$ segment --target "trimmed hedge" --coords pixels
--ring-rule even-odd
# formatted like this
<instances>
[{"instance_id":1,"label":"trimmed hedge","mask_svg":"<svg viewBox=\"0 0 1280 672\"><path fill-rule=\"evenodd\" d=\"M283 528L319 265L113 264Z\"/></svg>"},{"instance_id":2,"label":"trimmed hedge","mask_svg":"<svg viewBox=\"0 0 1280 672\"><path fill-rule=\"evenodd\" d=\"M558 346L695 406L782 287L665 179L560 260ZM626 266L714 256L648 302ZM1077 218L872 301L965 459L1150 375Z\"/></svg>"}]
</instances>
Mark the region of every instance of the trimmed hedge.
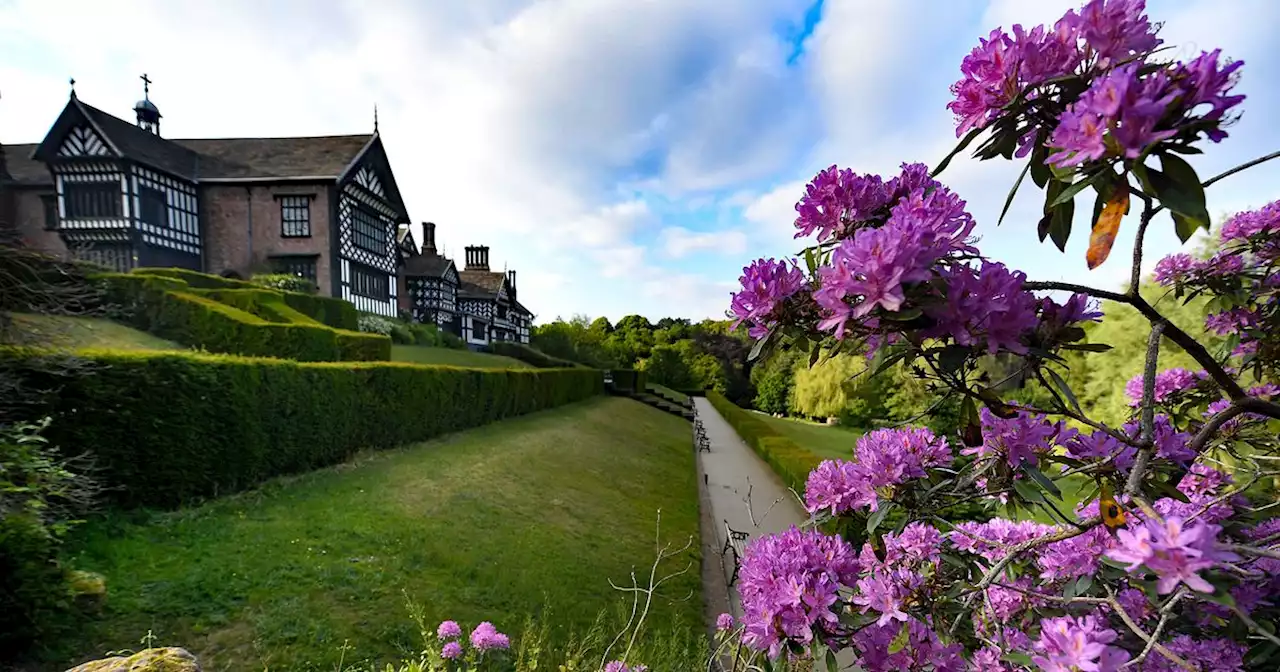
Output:
<instances>
[{"instance_id":1,"label":"trimmed hedge","mask_svg":"<svg viewBox=\"0 0 1280 672\"><path fill-rule=\"evenodd\" d=\"M705 396L745 442L753 448L774 470L785 484L803 496L808 475L823 461L817 455L782 435L750 412L738 407L716 390L707 390Z\"/></svg>"},{"instance_id":2,"label":"trimmed hedge","mask_svg":"<svg viewBox=\"0 0 1280 672\"><path fill-rule=\"evenodd\" d=\"M644 370L628 369L615 369L611 371L614 389L625 391L642 392L646 389L647 381L647 374Z\"/></svg>"},{"instance_id":3,"label":"trimmed hedge","mask_svg":"<svg viewBox=\"0 0 1280 672\"><path fill-rule=\"evenodd\" d=\"M282 295L286 305L316 321L334 328L356 331L358 312L351 303L340 299L290 291L268 289L258 284L198 272L180 268L160 268L145 267L132 270L132 274L180 280L190 287L202 290L243 290L259 292L264 291Z\"/></svg>"},{"instance_id":4,"label":"trimmed hedge","mask_svg":"<svg viewBox=\"0 0 1280 672\"><path fill-rule=\"evenodd\" d=\"M279 292L257 288L199 290L190 288L182 281L164 274L135 273L96 275L106 288L107 300L123 308L128 322L137 328L180 343L212 352L265 357L276 357L305 361L386 361L390 359L391 341L384 336L338 330L319 323L287 305Z\"/></svg>"},{"instance_id":5,"label":"trimmed hedge","mask_svg":"<svg viewBox=\"0 0 1280 672\"><path fill-rule=\"evenodd\" d=\"M537 368L589 368L584 365L568 360L547 355L541 351L524 344L500 341L490 344L485 350L490 353L514 358L529 364Z\"/></svg>"},{"instance_id":6,"label":"trimmed hedge","mask_svg":"<svg viewBox=\"0 0 1280 672\"><path fill-rule=\"evenodd\" d=\"M588 369L485 370L392 363L310 363L189 353L83 351L75 354L101 367L94 375L59 381L30 364L40 351L0 347L0 362L28 378L29 384L60 387L36 412L57 418L47 436L56 445L82 447L91 451L104 482L117 487L108 494L121 505L169 507L248 488L276 475L302 472L337 463L360 450L389 448L585 399L603 392L599 372Z\"/></svg>"}]
</instances>

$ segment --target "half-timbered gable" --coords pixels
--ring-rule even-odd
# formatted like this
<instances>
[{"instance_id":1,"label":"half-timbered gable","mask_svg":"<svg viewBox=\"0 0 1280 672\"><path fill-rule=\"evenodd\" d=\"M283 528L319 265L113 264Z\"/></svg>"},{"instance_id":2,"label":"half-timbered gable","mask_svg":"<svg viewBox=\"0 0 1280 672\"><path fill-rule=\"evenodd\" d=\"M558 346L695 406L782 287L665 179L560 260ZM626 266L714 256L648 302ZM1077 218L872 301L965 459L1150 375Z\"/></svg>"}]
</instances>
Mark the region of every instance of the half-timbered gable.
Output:
<instances>
[{"instance_id":1,"label":"half-timbered gable","mask_svg":"<svg viewBox=\"0 0 1280 672\"><path fill-rule=\"evenodd\" d=\"M47 164L54 178L58 231L66 246L76 256L122 270L140 265L173 266L202 270L198 198L194 172L197 161L193 152L83 103L73 94L43 142L36 149L33 157Z\"/></svg>"},{"instance_id":2,"label":"half-timbered gable","mask_svg":"<svg viewBox=\"0 0 1280 672\"><path fill-rule=\"evenodd\" d=\"M349 300L360 310L390 316L397 315L397 274L400 258L397 235L399 225L408 221L404 205L392 175L379 137L375 131L368 144L338 180L339 196L337 206L339 275L337 279L342 298Z\"/></svg>"},{"instance_id":3,"label":"half-timbered gable","mask_svg":"<svg viewBox=\"0 0 1280 672\"><path fill-rule=\"evenodd\" d=\"M458 303L459 280L456 268L450 260L436 254L419 254L408 260L403 271L411 300L411 314L415 322L433 324L444 330L460 335L461 325L458 319L459 310Z\"/></svg>"}]
</instances>

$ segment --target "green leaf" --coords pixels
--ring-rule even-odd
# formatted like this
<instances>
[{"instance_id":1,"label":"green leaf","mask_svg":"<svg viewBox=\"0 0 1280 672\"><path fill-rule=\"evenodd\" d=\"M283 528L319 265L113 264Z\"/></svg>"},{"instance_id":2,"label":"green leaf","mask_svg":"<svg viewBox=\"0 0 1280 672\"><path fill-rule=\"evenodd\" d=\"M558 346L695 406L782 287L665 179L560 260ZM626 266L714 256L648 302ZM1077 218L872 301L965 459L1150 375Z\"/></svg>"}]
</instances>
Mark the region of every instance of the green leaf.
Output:
<instances>
[{"instance_id":1,"label":"green leaf","mask_svg":"<svg viewBox=\"0 0 1280 672\"><path fill-rule=\"evenodd\" d=\"M1076 591L1077 595L1086 595L1093 582L1093 577L1089 573L1080 577L1076 582Z\"/></svg>"},{"instance_id":2,"label":"green leaf","mask_svg":"<svg viewBox=\"0 0 1280 672\"><path fill-rule=\"evenodd\" d=\"M1035 481L1046 491L1057 499L1061 501L1063 497L1061 492L1057 485L1037 468L1027 463L1023 463L1022 469L1031 479Z\"/></svg>"},{"instance_id":3,"label":"green leaf","mask_svg":"<svg viewBox=\"0 0 1280 672\"><path fill-rule=\"evenodd\" d=\"M1091 352L1104 352L1113 349L1113 346L1106 344L1096 343L1098 344L1088 343L1083 344L1066 344L1061 347L1064 349Z\"/></svg>"},{"instance_id":4,"label":"green leaf","mask_svg":"<svg viewBox=\"0 0 1280 672\"><path fill-rule=\"evenodd\" d=\"M1030 174L1034 184L1038 187L1043 189L1049 182L1053 178L1052 173L1046 161L1048 153L1046 148L1043 144L1039 144L1031 156L1030 163Z\"/></svg>"},{"instance_id":5,"label":"green leaf","mask_svg":"<svg viewBox=\"0 0 1280 672\"><path fill-rule=\"evenodd\" d=\"M806 265L811 276L815 274L818 267L818 261L814 254L813 248L805 248L804 255Z\"/></svg>"},{"instance_id":6,"label":"green leaf","mask_svg":"<svg viewBox=\"0 0 1280 672\"><path fill-rule=\"evenodd\" d=\"M1030 668L1035 668L1035 663L1030 655L1018 652L1009 652L1002 655L1002 660L1017 665L1021 665Z\"/></svg>"},{"instance_id":7,"label":"green leaf","mask_svg":"<svg viewBox=\"0 0 1280 672\"><path fill-rule=\"evenodd\" d=\"M935 177L943 171L949 164L954 157L962 151L982 132L983 128L975 128L968 133L964 137L958 144L940 163L930 174L931 177Z\"/></svg>"},{"instance_id":8,"label":"green leaf","mask_svg":"<svg viewBox=\"0 0 1280 672\"><path fill-rule=\"evenodd\" d=\"M1055 370L1045 365L1042 370L1046 372L1048 376L1058 390L1066 399L1074 411L1078 414L1083 415L1081 407L1076 397L1067 383Z\"/></svg>"},{"instance_id":9,"label":"green leaf","mask_svg":"<svg viewBox=\"0 0 1280 672\"><path fill-rule=\"evenodd\" d=\"M761 353L773 336L774 333L771 329L765 336L757 341L750 352L748 357L748 361L754 361L758 359Z\"/></svg>"},{"instance_id":10,"label":"green leaf","mask_svg":"<svg viewBox=\"0 0 1280 672\"><path fill-rule=\"evenodd\" d=\"M1175 224L1175 231L1181 242L1185 243L1188 240L1201 228L1201 225L1193 219L1189 218L1171 210L1170 214Z\"/></svg>"},{"instance_id":11,"label":"green leaf","mask_svg":"<svg viewBox=\"0 0 1280 672\"><path fill-rule=\"evenodd\" d=\"M835 654L832 650L828 649L826 653L825 659L828 672L839 672L839 665Z\"/></svg>"},{"instance_id":12,"label":"green leaf","mask_svg":"<svg viewBox=\"0 0 1280 672\"><path fill-rule=\"evenodd\" d=\"M894 502L888 502L880 501L876 510L870 515L867 522L866 529L868 535L872 534L875 530L883 521L890 509L894 506Z\"/></svg>"},{"instance_id":13,"label":"green leaf","mask_svg":"<svg viewBox=\"0 0 1280 672\"><path fill-rule=\"evenodd\" d=\"M1074 183L1068 186L1050 203L1049 207L1055 207L1069 201L1073 200L1076 195L1096 182L1099 177L1093 176Z\"/></svg>"},{"instance_id":14,"label":"green leaf","mask_svg":"<svg viewBox=\"0 0 1280 672\"><path fill-rule=\"evenodd\" d=\"M950 374L959 371L964 364L971 352L969 347L956 344L951 344L941 349L938 355L938 363L941 370L946 373Z\"/></svg>"},{"instance_id":15,"label":"green leaf","mask_svg":"<svg viewBox=\"0 0 1280 672\"><path fill-rule=\"evenodd\" d=\"M908 645L910 632L908 623L904 622L899 632L891 642L888 648L889 655L895 654L901 651Z\"/></svg>"},{"instance_id":16,"label":"green leaf","mask_svg":"<svg viewBox=\"0 0 1280 672\"><path fill-rule=\"evenodd\" d=\"M1083 339L1088 335L1082 327L1072 326L1061 330L1060 333L1064 342L1075 342Z\"/></svg>"},{"instance_id":17,"label":"green leaf","mask_svg":"<svg viewBox=\"0 0 1280 672\"><path fill-rule=\"evenodd\" d=\"M1055 208L1049 230L1050 237L1060 251L1064 251L1072 229L1074 216L1075 205L1074 201L1069 201Z\"/></svg>"},{"instance_id":18,"label":"green leaf","mask_svg":"<svg viewBox=\"0 0 1280 672\"><path fill-rule=\"evenodd\" d=\"M1018 190L1024 179L1030 171L1033 160L1029 160L1007 195L1006 199L997 223L998 227L1001 224L1009 209L1013 201Z\"/></svg>"},{"instance_id":19,"label":"green leaf","mask_svg":"<svg viewBox=\"0 0 1280 672\"><path fill-rule=\"evenodd\" d=\"M1044 497L1041 491L1035 487L1027 480L1018 479L1013 481L1013 487L1016 492L1023 500L1033 503L1040 503L1045 501Z\"/></svg>"},{"instance_id":20,"label":"green leaf","mask_svg":"<svg viewBox=\"0 0 1280 672\"><path fill-rule=\"evenodd\" d=\"M1206 207L1204 190L1193 168L1184 160L1172 154L1166 153L1159 156L1165 172L1148 169L1146 172L1155 195L1174 217L1175 226L1180 228L1179 236L1188 231L1193 233L1196 229L1209 227L1209 215ZM1178 221L1179 217L1188 221L1180 225Z\"/></svg>"}]
</instances>

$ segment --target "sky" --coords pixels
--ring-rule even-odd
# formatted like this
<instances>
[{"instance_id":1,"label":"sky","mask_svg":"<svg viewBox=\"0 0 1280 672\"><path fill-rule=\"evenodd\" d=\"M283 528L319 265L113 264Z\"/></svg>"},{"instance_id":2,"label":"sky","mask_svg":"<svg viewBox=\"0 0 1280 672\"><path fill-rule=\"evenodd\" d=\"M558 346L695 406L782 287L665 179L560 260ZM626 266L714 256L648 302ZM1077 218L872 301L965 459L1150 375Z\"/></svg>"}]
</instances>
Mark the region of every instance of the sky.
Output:
<instances>
[{"instance_id":1,"label":"sky","mask_svg":"<svg viewBox=\"0 0 1280 672\"><path fill-rule=\"evenodd\" d=\"M491 266L516 269L520 296L541 323L572 315L722 318L743 267L756 258L794 255L806 242L793 239L794 205L816 171L831 165L891 175L903 161L937 164L956 143L952 114L945 108L963 56L993 27L1052 22L1080 2L1057 0L464 0L400 1L222 0L216 4L163 0L0 0L0 143L39 142L66 102L72 76L80 99L128 120L141 93L140 73L148 73L168 138L353 134L372 131L374 105L393 170L414 222L435 221L438 242L457 260L465 245L489 245ZM1190 159L1203 178L1280 147L1280 51L1273 40L1280 4L1271 0L1150 0L1147 11L1178 58L1221 46L1227 56L1246 61L1238 91L1249 96L1227 140ZM1066 280L1114 289L1127 277L1135 221L1126 219L1109 262L1090 272L1084 262L1088 226L1079 217L1065 254L1037 239L1035 229L1043 198L1028 180L1001 227L995 222L1021 165L1001 160L978 162L964 156L939 177L969 202L986 255L1026 271L1034 280ZM1208 193L1214 219L1280 199L1280 160L1219 182ZM1160 216L1148 236L1147 265L1179 247L1170 219Z\"/></svg>"}]
</instances>

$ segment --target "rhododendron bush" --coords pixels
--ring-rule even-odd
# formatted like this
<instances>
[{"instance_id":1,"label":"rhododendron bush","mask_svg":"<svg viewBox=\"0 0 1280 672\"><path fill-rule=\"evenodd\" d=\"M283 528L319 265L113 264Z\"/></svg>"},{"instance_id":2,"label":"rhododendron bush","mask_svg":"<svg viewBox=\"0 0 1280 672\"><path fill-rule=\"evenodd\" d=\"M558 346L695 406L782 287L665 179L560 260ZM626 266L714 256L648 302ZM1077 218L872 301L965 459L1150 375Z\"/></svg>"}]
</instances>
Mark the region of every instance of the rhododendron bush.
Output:
<instances>
[{"instance_id":1,"label":"rhododendron bush","mask_svg":"<svg viewBox=\"0 0 1280 672\"><path fill-rule=\"evenodd\" d=\"M1210 296L1207 329L1227 337L1226 348L1211 350L1168 320L1138 292L1147 228L1171 226L1184 242L1209 225L1205 188L1280 151L1204 181L1184 158L1225 139L1245 97L1234 91L1243 66L1216 50L1174 61L1140 0L1094 0L1050 26L991 31L963 61L953 90L959 153L978 141L975 157L1026 161L1004 209L1028 177L1045 198L1039 223L1007 223L1062 248L1082 220L1089 225L1088 267L1105 263L1127 213L1135 248L1126 292L1030 279L1026 273L983 257L978 224L962 198L939 180L951 156L934 169L908 162L897 175L869 175L833 166L814 177L797 205L796 234L813 240L797 259L763 259L746 268L731 310L758 341L754 355L775 348L801 349L811 354L858 353L869 359L867 376L904 363L942 396L963 399L961 430L950 437L909 425L870 431L851 446L847 459L827 461L810 474L803 497L813 524L756 540L746 550L738 584L746 614L736 633L770 667L800 658L837 667L837 650L865 670L1223 671L1280 668L1280 512L1271 483L1280 470L1280 201L1230 218L1216 231L1220 250L1209 260L1175 253L1156 264L1156 281L1168 288L1166 302ZM1129 304L1150 321L1144 372L1127 385L1133 416L1119 427L1092 420L1068 385L1067 357L1106 350L1107 344L1088 342L1084 325L1101 320L1100 299ZM1006 399L1010 380L992 380L979 363L992 355L1016 362L1013 384L1039 385L1053 401L1034 407ZM1161 348L1185 350L1199 368L1157 370ZM1084 481L1087 489L1078 506L1064 502L1064 485ZM1076 202L1092 197L1092 212L1076 212Z\"/></svg>"}]
</instances>

